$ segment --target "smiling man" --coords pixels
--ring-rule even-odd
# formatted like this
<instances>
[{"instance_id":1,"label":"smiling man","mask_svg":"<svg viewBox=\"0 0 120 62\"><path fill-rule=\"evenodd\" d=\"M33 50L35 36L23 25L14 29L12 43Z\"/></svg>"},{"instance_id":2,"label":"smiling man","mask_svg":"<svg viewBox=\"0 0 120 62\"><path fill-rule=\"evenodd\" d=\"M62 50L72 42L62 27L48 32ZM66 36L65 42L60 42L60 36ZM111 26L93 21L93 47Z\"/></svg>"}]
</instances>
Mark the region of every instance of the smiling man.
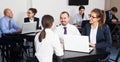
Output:
<instances>
[{"instance_id":1,"label":"smiling man","mask_svg":"<svg viewBox=\"0 0 120 62\"><path fill-rule=\"evenodd\" d=\"M55 33L57 33L60 37L64 35L81 35L77 28L73 25L71 24L69 24L70 16L68 12L65 11L61 12L60 17L60 19L61 25L55 29Z\"/></svg>"}]
</instances>

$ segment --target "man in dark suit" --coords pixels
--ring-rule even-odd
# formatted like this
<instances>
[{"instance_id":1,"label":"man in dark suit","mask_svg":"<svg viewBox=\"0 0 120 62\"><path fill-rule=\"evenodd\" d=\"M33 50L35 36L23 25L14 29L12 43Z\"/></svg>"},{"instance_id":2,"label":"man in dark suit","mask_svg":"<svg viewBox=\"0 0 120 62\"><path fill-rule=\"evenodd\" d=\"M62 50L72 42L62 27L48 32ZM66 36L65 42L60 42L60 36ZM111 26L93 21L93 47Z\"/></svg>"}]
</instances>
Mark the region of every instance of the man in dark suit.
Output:
<instances>
[{"instance_id":1,"label":"man in dark suit","mask_svg":"<svg viewBox=\"0 0 120 62\"><path fill-rule=\"evenodd\" d=\"M39 26L39 18L35 17L35 16L37 12L38 11L34 8L29 8L29 11L28 9L27 16L29 17L24 18L24 22L37 22L36 30L37 29L41 29Z\"/></svg>"},{"instance_id":2,"label":"man in dark suit","mask_svg":"<svg viewBox=\"0 0 120 62\"><path fill-rule=\"evenodd\" d=\"M118 11L118 9L116 7L112 7L110 10L106 11L106 24L110 25L109 26L111 31L114 29L115 25L115 23L119 22L118 21L118 19L115 15Z\"/></svg>"}]
</instances>

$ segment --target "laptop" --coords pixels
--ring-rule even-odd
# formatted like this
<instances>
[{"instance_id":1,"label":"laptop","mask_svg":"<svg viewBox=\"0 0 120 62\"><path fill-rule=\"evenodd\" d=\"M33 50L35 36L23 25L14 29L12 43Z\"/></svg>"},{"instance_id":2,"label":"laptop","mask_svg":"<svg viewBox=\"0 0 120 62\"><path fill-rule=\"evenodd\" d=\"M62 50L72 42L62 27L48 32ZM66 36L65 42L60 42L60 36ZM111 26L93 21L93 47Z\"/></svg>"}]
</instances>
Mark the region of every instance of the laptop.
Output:
<instances>
[{"instance_id":1,"label":"laptop","mask_svg":"<svg viewBox=\"0 0 120 62\"><path fill-rule=\"evenodd\" d=\"M22 26L22 34L24 34L31 33L36 31L36 28L37 22L25 22L27 23L23 23Z\"/></svg>"},{"instance_id":2,"label":"laptop","mask_svg":"<svg viewBox=\"0 0 120 62\"><path fill-rule=\"evenodd\" d=\"M74 51L88 53L89 53L94 49L91 47L89 47L89 37L88 36L84 36L72 35L73 36L69 35L64 35L64 39L63 37L64 41L64 48L65 50Z\"/></svg>"}]
</instances>

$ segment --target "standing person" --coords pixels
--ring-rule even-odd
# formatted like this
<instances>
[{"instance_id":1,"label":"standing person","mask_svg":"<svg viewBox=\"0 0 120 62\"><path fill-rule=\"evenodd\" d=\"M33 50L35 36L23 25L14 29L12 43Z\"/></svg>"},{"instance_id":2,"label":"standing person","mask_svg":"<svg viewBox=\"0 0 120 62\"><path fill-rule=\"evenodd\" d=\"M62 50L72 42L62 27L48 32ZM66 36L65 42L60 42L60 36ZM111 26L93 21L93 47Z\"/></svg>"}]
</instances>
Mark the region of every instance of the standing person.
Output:
<instances>
[{"instance_id":1,"label":"standing person","mask_svg":"<svg viewBox=\"0 0 120 62\"><path fill-rule=\"evenodd\" d=\"M105 23L105 16L104 11L101 10L96 8L97 9L93 9L90 14L90 20L88 24L87 23L83 29L82 34L85 35L89 36L90 41L89 45L92 47L94 47L102 49L106 51L110 51L108 49L112 46L112 42L110 30L108 25L106 24Z\"/></svg>"},{"instance_id":2,"label":"standing person","mask_svg":"<svg viewBox=\"0 0 120 62\"><path fill-rule=\"evenodd\" d=\"M110 10L106 11L106 24L108 24L110 28L111 32L115 27L117 22L118 22L118 18L114 15L118 12L118 9L116 7L112 7Z\"/></svg>"},{"instance_id":3,"label":"standing person","mask_svg":"<svg viewBox=\"0 0 120 62\"><path fill-rule=\"evenodd\" d=\"M24 18L24 22L37 22L36 30L37 29L41 29L39 26L39 18L35 17L35 16L37 12L38 11L34 8L29 8L28 12L27 10L27 16L29 17Z\"/></svg>"},{"instance_id":4,"label":"standing person","mask_svg":"<svg viewBox=\"0 0 120 62\"><path fill-rule=\"evenodd\" d=\"M22 31L20 27L17 26L13 18L13 14L11 9L7 8L5 9L4 10L4 15L0 20L0 25L2 33L6 33L4 34L9 33L20 33Z\"/></svg>"},{"instance_id":5,"label":"standing person","mask_svg":"<svg viewBox=\"0 0 120 62\"><path fill-rule=\"evenodd\" d=\"M82 21L87 20L89 19L87 15L84 13L85 9L85 7L84 6L80 6L79 9L79 13L74 16L73 23L76 27L81 27Z\"/></svg>"},{"instance_id":6,"label":"standing person","mask_svg":"<svg viewBox=\"0 0 120 62\"><path fill-rule=\"evenodd\" d=\"M64 11L62 13L61 11L60 18L61 26L59 26L55 29L55 33L57 33L61 39L63 36L64 35L79 35L80 36L81 35L77 28L73 25L69 24L70 17L68 12Z\"/></svg>"},{"instance_id":7,"label":"standing person","mask_svg":"<svg viewBox=\"0 0 120 62\"><path fill-rule=\"evenodd\" d=\"M59 38L52 30L54 27L54 20L52 16L48 15L44 15L42 18L42 23L43 29L40 34L39 32L35 37L35 48L36 52L35 55L38 60L37 62L52 62L52 57L54 53L54 51L57 56L62 56L63 54L63 49L60 43Z\"/></svg>"}]
</instances>

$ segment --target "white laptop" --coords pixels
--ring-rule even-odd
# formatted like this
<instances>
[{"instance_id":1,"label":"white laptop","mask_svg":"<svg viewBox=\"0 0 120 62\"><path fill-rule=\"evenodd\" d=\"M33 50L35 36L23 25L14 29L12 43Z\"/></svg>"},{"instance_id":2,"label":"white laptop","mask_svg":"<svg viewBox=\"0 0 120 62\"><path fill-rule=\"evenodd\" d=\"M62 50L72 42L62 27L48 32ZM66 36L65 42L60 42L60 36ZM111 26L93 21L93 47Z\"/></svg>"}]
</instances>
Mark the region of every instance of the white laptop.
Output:
<instances>
[{"instance_id":1,"label":"white laptop","mask_svg":"<svg viewBox=\"0 0 120 62\"><path fill-rule=\"evenodd\" d=\"M22 26L22 34L24 34L34 32L36 31L36 28L37 22L25 22L27 23L23 23Z\"/></svg>"},{"instance_id":2,"label":"white laptop","mask_svg":"<svg viewBox=\"0 0 120 62\"><path fill-rule=\"evenodd\" d=\"M90 47L89 46L89 37L87 36L83 36L71 35L73 36L69 35L65 35L63 39L64 39L64 46L65 50L73 51L82 52L89 53L94 49Z\"/></svg>"}]
</instances>

